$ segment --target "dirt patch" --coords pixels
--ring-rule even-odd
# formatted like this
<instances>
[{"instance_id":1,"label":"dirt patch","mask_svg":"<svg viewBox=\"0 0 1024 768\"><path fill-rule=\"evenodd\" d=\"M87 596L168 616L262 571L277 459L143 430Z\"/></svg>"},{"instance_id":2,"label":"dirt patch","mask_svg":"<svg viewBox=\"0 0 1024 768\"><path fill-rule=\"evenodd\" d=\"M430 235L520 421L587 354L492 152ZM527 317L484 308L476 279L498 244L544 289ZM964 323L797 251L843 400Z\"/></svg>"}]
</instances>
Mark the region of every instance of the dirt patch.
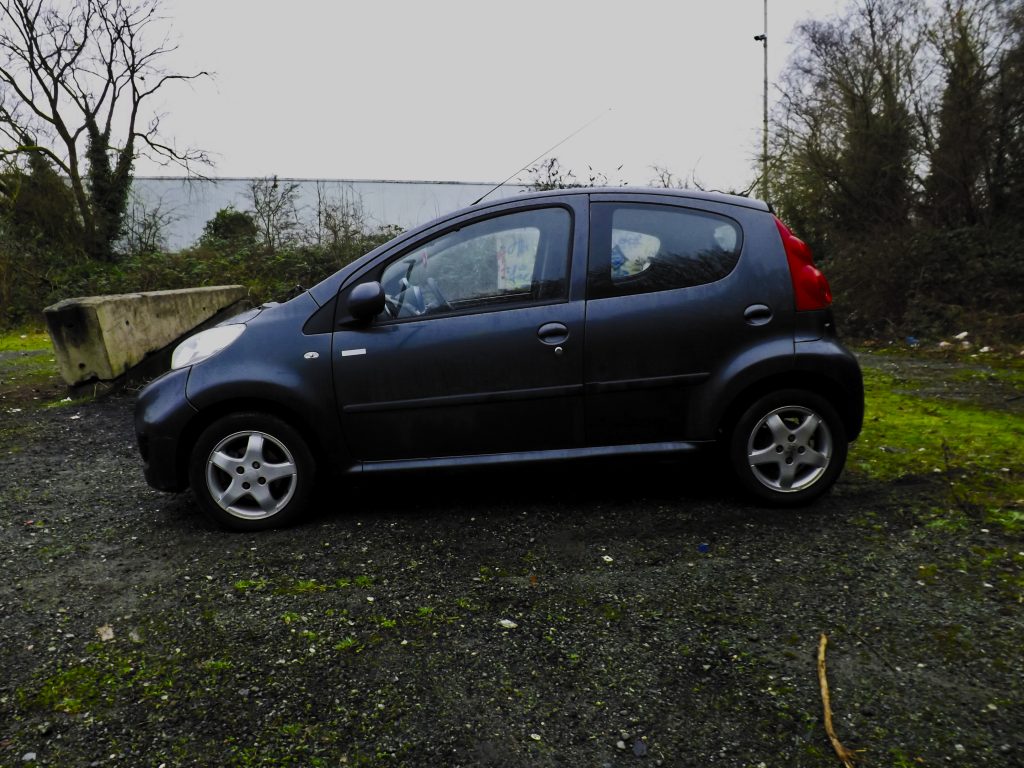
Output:
<instances>
[{"instance_id":1,"label":"dirt patch","mask_svg":"<svg viewBox=\"0 0 1024 768\"><path fill-rule=\"evenodd\" d=\"M704 465L642 464L438 475L327 484L312 519L297 528L253 536L222 533L208 526L188 495L163 495L145 486L131 430L132 398L120 397L48 409L2 405L3 429L13 436L0 447L0 601L0 765L94 766L185 765L613 765L834 766L824 729L814 661L820 632L828 632L830 681L838 736L870 765L1004 766L1024 763L1024 542L978 522L952 531L923 524L947 493L938 479L914 476L881 486L849 472L830 495L810 509L781 513L746 506Z\"/></svg>"}]
</instances>

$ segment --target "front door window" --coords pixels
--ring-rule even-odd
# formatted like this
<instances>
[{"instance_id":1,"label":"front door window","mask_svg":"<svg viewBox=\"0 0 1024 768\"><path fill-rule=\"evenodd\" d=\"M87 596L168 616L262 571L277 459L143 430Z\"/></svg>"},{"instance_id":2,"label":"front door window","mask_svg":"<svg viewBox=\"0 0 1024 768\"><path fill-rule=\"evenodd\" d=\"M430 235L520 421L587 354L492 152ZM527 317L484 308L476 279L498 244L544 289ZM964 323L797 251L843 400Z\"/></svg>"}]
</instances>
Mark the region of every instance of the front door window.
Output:
<instances>
[{"instance_id":1,"label":"front door window","mask_svg":"<svg viewBox=\"0 0 1024 768\"><path fill-rule=\"evenodd\" d=\"M525 305L541 301L564 300L567 296L570 214L562 208L549 208L512 214L475 223L437 237L404 254L387 266L380 279L388 299L383 320L394 320L428 315Z\"/></svg>"}]
</instances>

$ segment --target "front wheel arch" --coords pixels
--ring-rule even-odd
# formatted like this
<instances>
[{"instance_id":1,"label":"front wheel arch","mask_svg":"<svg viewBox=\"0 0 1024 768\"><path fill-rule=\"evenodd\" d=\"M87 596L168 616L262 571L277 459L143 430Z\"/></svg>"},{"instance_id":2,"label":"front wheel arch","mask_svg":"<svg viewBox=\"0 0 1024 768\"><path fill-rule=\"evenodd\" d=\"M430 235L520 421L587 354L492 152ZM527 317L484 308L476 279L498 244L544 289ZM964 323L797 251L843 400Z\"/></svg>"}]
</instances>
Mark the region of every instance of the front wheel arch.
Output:
<instances>
[{"instance_id":1,"label":"front wheel arch","mask_svg":"<svg viewBox=\"0 0 1024 768\"><path fill-rule=\"evenodd\" d=\"M298 411L289 408L274 400L251 398L225 399L209 405L196 413L182 432L178 442L176 459L180 477L188 478L191 453L200 435L213 423L229 415L246 412L263 414L275 417L287 423L300 434L319 465L331 462L346 467L351 461L339 431L336 446L329 445L321 432L312 428L308 418L304 418Z\"/></svg>"}]
</instances>

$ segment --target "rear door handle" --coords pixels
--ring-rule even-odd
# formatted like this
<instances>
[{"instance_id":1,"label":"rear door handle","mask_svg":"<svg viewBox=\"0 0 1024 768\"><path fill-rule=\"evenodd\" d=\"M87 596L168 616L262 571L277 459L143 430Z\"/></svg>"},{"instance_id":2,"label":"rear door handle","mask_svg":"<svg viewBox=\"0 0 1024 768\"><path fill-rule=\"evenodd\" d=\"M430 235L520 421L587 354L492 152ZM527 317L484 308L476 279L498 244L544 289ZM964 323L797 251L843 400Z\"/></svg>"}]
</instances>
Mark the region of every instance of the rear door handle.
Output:
<instances>
[{"instance_id":1,"label":"rear door handle","mask_svg":"<svg viewBox=\"0 0 1024 768\"><path fill-rule=\"evenodd\" d=\"M569 329L564 324L556 322L551 322L543 325L538 329L537 334L538 338L544 343L550 345L556 345L565 341L569 336Z\"/></svg>"},{"instance_id":2,"label":"rear door handle","mask_svg":"<svg viewBox=\"0 0 1024 768\"><path fill-rule=\"evenodd\" d=\"M767 305L761 304L754 304L747 307L744 311L743 315L747 324L754 326L760 326L769 323L773 317L772 310Z\"/></svg>"}]
</instances>

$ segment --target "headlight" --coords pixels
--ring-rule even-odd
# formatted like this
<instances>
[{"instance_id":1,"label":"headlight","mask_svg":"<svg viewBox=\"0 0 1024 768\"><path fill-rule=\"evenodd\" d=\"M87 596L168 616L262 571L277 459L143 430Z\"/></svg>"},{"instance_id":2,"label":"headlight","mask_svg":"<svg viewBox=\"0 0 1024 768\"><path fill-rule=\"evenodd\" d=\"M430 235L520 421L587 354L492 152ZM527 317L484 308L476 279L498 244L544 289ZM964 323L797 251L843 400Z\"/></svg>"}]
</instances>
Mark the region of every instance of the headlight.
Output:
<instances>
[{"instance_id":1,"label":"headlight","mask_svg":"<svg viewBox=\"0 0 1024 768\"><path fill-rule=\"evenodd\" d=\"M246 326L242 324L232 324L212 328L201 332L189 338L176 347L171 357L171 370L179 369L202 361L212 356L225 348L239 338Z\"/></svg>"}]
</instances>

